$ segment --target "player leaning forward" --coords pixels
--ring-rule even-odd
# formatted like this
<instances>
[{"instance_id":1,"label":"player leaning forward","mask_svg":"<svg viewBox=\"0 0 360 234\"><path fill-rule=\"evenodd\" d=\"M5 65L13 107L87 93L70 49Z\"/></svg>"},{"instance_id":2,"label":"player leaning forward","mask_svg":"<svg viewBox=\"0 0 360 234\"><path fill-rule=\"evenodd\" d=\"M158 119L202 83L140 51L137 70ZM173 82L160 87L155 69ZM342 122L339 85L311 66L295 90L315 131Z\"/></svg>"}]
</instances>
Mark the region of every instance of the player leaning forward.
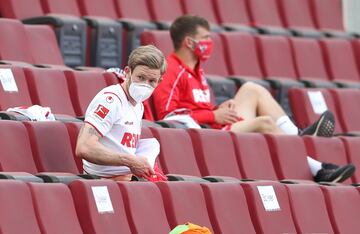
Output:
<instances>
[{"instance_id":1,"label":"player leaning forward","mask_svg":"<svg viewBox=\"0 0 360 234\"><path fill-rule=\"evenodd\" d=\"M83 167L85 173L94 174L106 178L110 178L116 180L130 180L132 174L141 177L150 177L156 174L153 168L154 161L159 152L159 144L154 138L150 139L140 139L141 127L141 122L144 108L142 102L149 98L161 79L166 69L166 60L162 52L152 45L147 46L141 46L134 50L129 56L128 65L124 69L126 79L123 83L106 87L97 94L91 102L86 112L84 124L79 134L76 149L76 156L83 158Z\"/></svg>"}]
</instances>

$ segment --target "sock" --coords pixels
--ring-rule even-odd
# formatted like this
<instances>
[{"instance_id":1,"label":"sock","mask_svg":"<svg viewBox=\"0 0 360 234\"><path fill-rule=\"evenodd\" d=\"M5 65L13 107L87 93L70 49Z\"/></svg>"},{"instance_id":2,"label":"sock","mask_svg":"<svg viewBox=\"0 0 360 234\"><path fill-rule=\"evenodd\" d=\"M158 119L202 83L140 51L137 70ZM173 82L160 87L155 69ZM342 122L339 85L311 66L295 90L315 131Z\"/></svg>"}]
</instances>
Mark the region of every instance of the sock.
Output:
<instances>
[{"instance_id":1,"label":"sock","mask_svg":"<svg viewBox=\"0 0 360 234\"><path fill-rule=\"evenodd\" d=\"M288 116L285 115L281 117L276 121L276 125L285 133L289 135L298 135L298 129L290 119Z\"/></svg>"},{"instance_id":2,"label":"sock","mask_svg":"<svg viewBox=\"0 0 360 234\"><path fill-rule=\"evenodd\" d=\"M322 163L308 156L307 157L308 165L309 165L311 172L313 176L316 176L317 172L322 169Z\"/></svg>"}]
</instances>

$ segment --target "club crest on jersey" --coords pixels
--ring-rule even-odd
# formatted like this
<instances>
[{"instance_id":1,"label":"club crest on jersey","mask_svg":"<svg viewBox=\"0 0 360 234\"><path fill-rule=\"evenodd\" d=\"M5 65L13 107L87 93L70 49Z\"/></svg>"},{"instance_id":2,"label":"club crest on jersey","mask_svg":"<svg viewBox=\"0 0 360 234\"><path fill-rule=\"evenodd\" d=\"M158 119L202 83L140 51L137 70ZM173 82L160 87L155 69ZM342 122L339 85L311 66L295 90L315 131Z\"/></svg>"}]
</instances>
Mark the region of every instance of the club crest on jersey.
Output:
<instances>
[{"instance_id":1,"label":"club crest on jersey","mask_svg":"<svg viewBox=\"0 0 360 234\"><path fill-rule=\"evenodd\" d=\"M111 96L107 96L106 99L106 100L108 103L112 103L114 100L115 99Z\"/></svg>"},{"instance_id":2,"label":"club crest on jersey","mask_svg":"<svg viewBox=\"0 0 360 234\"><path fill-rule=\"evenodd\" d=\"M109 109L108 109L104 106L100 104L99 104L94 113L99 117L102 119L104 119L107 115L109 113Z\"/></svg>"}]
</instances>

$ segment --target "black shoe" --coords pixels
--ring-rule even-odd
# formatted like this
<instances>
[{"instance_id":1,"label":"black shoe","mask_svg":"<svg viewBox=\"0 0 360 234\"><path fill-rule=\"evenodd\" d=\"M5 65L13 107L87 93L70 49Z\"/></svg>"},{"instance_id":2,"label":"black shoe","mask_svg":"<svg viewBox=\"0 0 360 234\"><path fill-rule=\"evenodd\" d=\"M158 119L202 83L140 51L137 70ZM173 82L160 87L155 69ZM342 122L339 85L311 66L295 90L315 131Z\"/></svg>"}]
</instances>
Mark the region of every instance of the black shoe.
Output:
<instances>
[{"instance_id":1,"label":"black shoe","mask_svg":"<svg viewBox=\"0 0 360 234\"><path fill-rule=\"evenodd\" d=\"M322 169L318 171L314 179L315 182L331 182L335 183L338 182L342 182L353 175L355 171L355 166L352 164L345 165L340 167L336 165L328 163L322 163Z\"/></svg>"},{"instance_id":2,"label":"black shoe","mask_svg":"<svg viewBox=\"0 0 360 234\"><path fill-rule=\"evenodd\" d=\"M335 122L334 115L329 111L325 111L316 122L311 125L303 130L300 134L301 136L306 135L318 136L327 137L332 137L335 129Z\"/></svg>"}]
</instances>

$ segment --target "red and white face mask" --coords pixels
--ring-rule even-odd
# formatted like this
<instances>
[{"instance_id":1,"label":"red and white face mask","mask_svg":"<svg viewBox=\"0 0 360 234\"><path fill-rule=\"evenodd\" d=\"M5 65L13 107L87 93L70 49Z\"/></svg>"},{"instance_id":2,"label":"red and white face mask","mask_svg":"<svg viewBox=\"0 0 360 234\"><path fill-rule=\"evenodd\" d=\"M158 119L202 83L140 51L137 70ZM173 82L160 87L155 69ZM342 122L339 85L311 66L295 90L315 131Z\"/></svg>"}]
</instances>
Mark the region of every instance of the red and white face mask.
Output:
<instances>
[{"instance_id":1,"label":"red and white face mask","mask_svg":"<svg viewBox=\"0 0 360 234\"><path fill-rule=\"evenodd\" d=\"M213 47L213 42L210 38L210 40L201 40L197 41L193 39L194 42L196 43L193 49L194 54L201 60L199 61L204 61L208 59L211 55Z\"/></svg>"}]
</instances>

